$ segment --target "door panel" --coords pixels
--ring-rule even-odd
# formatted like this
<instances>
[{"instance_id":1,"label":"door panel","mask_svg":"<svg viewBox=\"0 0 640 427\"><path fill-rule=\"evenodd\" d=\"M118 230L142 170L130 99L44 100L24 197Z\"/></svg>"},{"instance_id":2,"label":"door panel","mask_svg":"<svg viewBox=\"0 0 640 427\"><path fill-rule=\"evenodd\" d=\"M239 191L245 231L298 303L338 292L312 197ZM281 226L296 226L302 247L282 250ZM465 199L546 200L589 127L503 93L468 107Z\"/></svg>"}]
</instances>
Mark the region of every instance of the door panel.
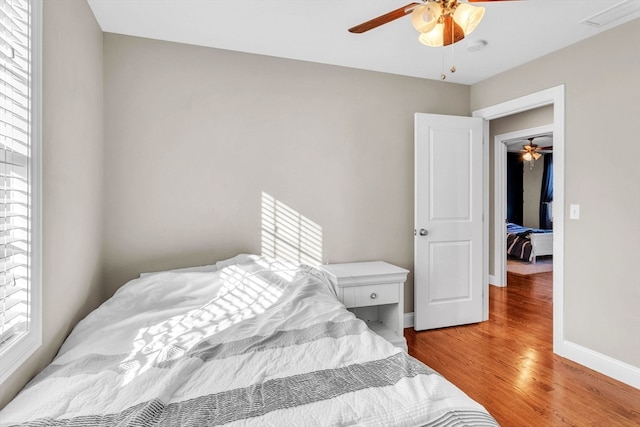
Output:
<instances>
[{"instance_id":1,"label":"door panel","mask_svg":"<svg viewBox=\"0 0 640 427\"><path fill-rule=\"evenodd\" d=\"M417 231L415 239L415 285L415 329L420 330L478 322L482 320L483 294L482 214L483 164L482 140L483 120L478 118L422 114L415 114L415 227Z\"/></svg>"},{"instance_id":2,"label":"door panel","mask_svg":"<svg viewBox=\"0 0 640 427\"><path fill-rule=\"evenodd\" d=\"M443 222L459 220L467 221L470 217L469 185L470 151L468 132L459 129L451 130L447 129L443 130L432 128L428 144L429 154L429 191L430 221L443 221ZM440 180L444 180L447 184L443 186ZM448 141L441 144L440 141Z\"/></svg>"},{"instance_id":3,"label":"door panel","mask_svg":"<svg viewBox=\"0 0 640 427\"><path fill-rule=\"evenodd\" d=\"M429 272L429 281L432 285L432 293L430 297L431 302L436 303L441 303L465 300L468 300L472 294L469 285L470 281L469 279L471 263L471 251L470 242L460 242L447 242L431 243L429 248L430 260L429 265L439 266L436 268L432 268Z\"/></svg>"}]
</instances>

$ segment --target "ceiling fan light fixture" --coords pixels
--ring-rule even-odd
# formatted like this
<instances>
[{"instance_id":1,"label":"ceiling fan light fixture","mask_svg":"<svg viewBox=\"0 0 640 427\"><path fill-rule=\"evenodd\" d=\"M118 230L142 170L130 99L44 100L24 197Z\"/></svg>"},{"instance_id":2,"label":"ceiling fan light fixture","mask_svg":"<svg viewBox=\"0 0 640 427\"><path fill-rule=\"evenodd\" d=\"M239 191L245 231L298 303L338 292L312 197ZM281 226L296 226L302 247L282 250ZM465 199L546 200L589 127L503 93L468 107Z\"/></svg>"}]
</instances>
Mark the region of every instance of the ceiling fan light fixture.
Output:
<instances>
[{"instance_id":1,"label":"ceiling fan light fixture","mask_svg":"<svg viewBox=\"0 0 640 427\"><path fill-rule=\"evenodd\" d=\"M444 39L443 35L444 31L444 23L437 23L431 31L420 34L418 38L421 43L427 46L432 47L440 47L444 45Z\"/></svg>"},{"instance_id":2,"label":"ceiling fan light fixture","mask_svg":"<svg viewBox=\"0 0 640 427\"><path fill-rule=\"evenodd\" d=\"M527 152L523 154L522 158L526 161L532 161L533 159L532 153L531 152Z\"/></svg>"},{"instance_id":3,"label":"ceiling fan light fixture","mask_svg":"<svg viewBox=\"0 0 640 427\"><path fill-rule=\"evenodd\" d=\"M442 13L442 9L439 3L431 2L417 6L413 9L411 16L412 24L417 31L421 33L426 33L433 30L437 24Z\"/></svg>"},{"instance_id":4,"label":"ceiling fan light fixture","mask_svg":"<svg viewBox=\"0 0 640 427\"><path fill-rule=\"evenodd\" d=\"M420 32L419 41L424 44L431 47L439 47L457 42L461 40L467 35L474 31L480 22L484 14L485 8L473 6L466 3L458 3L453 12L448 9L443 13L443 9L439 2L429 2L415 8L412 14L412 22L415 28Z\"/></svg>"},{"instance_id":5,"label":"ceiling fan light fixture","mask_svg":"<svg viewBox=\"0 0 640 427\"><path fill-rule=\"evenodd\" d=\"M484 16L485 8L481 7L473 6L467 3L459 3L453 14L454 21L462 28L465 36L471 34L476 28Z\"/></svg>"},{"instance_id":6,"label":"ceiling fan light fixture","mask_svg":"<svg viewBox=\"0 0 640 427\"><path fill-rule=\"evenodd\" d=\"M537 152L534 152L532 153L534 160L537 160L541 158L542 156L541 154Z\"/></svg>"}]
</instances>

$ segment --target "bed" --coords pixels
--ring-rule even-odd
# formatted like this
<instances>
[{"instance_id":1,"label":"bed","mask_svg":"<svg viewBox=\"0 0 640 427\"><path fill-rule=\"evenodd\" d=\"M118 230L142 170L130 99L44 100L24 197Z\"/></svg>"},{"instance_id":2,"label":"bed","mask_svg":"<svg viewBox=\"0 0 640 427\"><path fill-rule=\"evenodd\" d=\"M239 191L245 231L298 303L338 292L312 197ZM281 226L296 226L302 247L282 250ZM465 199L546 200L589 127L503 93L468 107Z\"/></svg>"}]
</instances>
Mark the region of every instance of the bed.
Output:
<instances>
[{"instance_id":1,"label":"bed","mask_svg":"<svg viewBox=\"0 0 640 427\"><path fill-rule=\"evenodd\" d=\"M553 230L545 229L538 229L526 227L512 223L507 223L507 254L520 259L534 263L536 262L537 257L544 256L553 255Z\"/></svg>"},{"instance_id":2,"label":"bed","mask_svg":"<svg viewBox=\"0 0 640 427\"><path fill-rule=\"evenodd\" d=\"M241 255L209 266L144 274L121 287L114 296L76 325L51 364L40 373L0 413L0 425L103 426L211 426L215 425L246 426L389 426L460 425L497 426L488 411L434 371L372 332L340 303L328 275L319 269L254 255Z\"/></svg>"}]
</instances>

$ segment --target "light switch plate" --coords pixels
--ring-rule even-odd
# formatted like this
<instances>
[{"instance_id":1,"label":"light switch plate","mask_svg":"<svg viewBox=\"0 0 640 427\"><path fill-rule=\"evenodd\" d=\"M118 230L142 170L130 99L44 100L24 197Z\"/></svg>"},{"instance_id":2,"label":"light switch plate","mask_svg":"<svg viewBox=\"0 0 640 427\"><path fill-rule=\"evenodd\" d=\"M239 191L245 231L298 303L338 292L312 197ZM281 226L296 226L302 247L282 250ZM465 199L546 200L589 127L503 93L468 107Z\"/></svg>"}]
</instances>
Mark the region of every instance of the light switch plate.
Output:
<instances>
[{"instance_id":1,"label":"light switch plate","mask_svg":"<svg viewBox=\"0 0 640 427\"><path fill-rule=\"evenodd\" d=\"M576 204L572 204L570 205L569 214L569 218L572 219L576 220L580 219L580 205Z\"/></svg>"}]
</instances>

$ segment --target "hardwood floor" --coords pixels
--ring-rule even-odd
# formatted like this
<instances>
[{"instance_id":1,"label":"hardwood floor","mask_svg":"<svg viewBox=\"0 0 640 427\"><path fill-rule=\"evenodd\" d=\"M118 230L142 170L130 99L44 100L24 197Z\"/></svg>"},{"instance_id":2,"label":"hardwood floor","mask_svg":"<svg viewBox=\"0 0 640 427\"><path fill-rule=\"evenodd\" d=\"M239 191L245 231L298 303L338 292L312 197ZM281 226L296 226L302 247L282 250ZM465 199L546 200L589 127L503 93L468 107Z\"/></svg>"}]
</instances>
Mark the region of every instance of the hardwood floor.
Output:
<instances>
[{"instance_id":1,"label":"hardwood floor","mask_svg":"<svg viewBox=\"0 0 640 427\"><path fill-rule=\"evenodd\" d=\"M552 273L542 273L528 276L508 275L508 286L504 288L490 286L490 320L479 324L417 332L411 328L405 329L410 354L435 369L485 407L502 426L640 426L640 391L554 354L552 350Z\"/></svg>"}]
</instances>

